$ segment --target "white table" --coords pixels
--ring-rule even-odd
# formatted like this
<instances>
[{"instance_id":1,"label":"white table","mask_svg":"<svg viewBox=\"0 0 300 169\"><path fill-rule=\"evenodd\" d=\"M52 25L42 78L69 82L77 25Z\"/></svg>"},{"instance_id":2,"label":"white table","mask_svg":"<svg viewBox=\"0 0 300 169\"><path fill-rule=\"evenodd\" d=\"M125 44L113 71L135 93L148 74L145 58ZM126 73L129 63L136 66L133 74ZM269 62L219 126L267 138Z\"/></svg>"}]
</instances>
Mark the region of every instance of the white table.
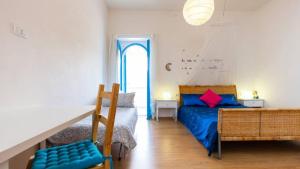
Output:
<instances>
[{"instance_id":1,"label":"white table","mask_svg":"<svg viewBox=\"0 0 300 169\"><path fill-rule=\"evenodd\" d=\"M156 100L156 120L159 121L159 109L174 109L174 112L173 117L176 122L177 120L177 115L178 107L177 100Z\"/></svg>"},{"instance_id":2,"label":"white table","mask_svg":"<svg viewBox=\"0 0 300 169\"><path fill-rule=\"evenodd\" d=\"M5 110L0 110L0 169L9 169L9 159L15 156L37 144L45 140L56 133L85 118L92 114L95 106L87 106L77 107L71 106L69 107L33 107L9 109Z\"/></svg>"},{"instance_id":3,"label":"white table","mask_svg":"<svg viewBox=\"0 0 300 169\"><path fill-rule=\"evenodd\" d=\"M264 106L264 100L262 99L242 99L238 101L240 102L240 103L247 107L254 108L263 108Z\"/></svg>"}]
</instances>

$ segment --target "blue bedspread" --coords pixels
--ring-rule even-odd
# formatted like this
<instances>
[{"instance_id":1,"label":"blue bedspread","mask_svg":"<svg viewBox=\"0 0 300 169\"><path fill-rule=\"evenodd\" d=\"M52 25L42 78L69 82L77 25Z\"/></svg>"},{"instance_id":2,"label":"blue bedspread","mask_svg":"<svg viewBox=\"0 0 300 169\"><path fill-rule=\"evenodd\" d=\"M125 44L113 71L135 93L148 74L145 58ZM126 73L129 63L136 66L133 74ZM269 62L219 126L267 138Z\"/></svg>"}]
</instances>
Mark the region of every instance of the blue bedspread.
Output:
<instances>
[{"instance_id":1,"label":"blue bedspread","mask_svg":"<svg viewBox=\"0 0 300 169\"><path fill-rule=\"evenodd\" d=\"M225 106L213 108L206 107L182 106L179 111L178 117L179 121L183 123L190 131L198 141L200 141L203 145L208 151L209 155L214 151L217 149L217 142L218 136L217 132L218 116L218 112L219 108L245 108L245 107L241 105L236 105L238 106Z\"/></svg>"}]
</instances>

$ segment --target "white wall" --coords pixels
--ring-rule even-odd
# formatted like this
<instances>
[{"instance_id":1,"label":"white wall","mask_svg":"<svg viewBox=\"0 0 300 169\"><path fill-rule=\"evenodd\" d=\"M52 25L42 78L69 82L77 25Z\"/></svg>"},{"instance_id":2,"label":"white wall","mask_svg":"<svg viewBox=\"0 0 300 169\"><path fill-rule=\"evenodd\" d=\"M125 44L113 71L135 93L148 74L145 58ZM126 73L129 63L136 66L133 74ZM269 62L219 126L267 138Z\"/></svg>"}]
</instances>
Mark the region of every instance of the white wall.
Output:
<instances>
[{"instance_id":1,"label":"white wall","mask_svg":"<svg viewBox=\"0 0 300 169\"><path fill-rule=\"evenodd\" d=\"M91 104L95 99L98 84L104 82L105 78L106 32L107 9L104 0L29 0L0 0L0 80L0 107L7 106L17 106L63 104ZM10 23L14 23L24 29L29 38L26 39L20 38L12 34L10 28Z\"/></svg>"},{"instance_id":2,"label":"white wall","mask_svg":"<svg viewBox=\"0 0 300 169\"><path fill-rule=\"evenodd\" d=\"M300 92L299 88L300 84L300 31L300 24L299 20L300 16L300 0L272 0L257 12L257 19L259 27L259 31L257 35L258 43L259 45L257 59L258 70L257 74L256 87L260 92L262 97L266 99L267 103L267 106L274 107L300 107Z\"/></svg>"},{"instance_id":3,"label":"white wall","mask_svg":"<svg viewBox=\"0 0 300 169\"><path fill-rule=\"evenodd\" d=\"M178 91L178 84L231 84L236 82L236 58L239 53L236 47L239 43L238 39L243 38L242 29L243 24L243 19L253 15L253 12L227 12L222 19L220 13L216 13L212 20L206 25L198 27L194 27L186 24L180 11L142 11L120 10L109 10L109 36L122 34L129 35L133 35L154 34L157 41L157 55L155 59L155 78L153 79L156 83L154 86L154 98L160 98L164 90L172 92L174 98ZM203 68L210 59L220 59L224 61L224 66L215 70L211 70L207 68ZM165 70L165 65L169 62L173 64L171 73ZM181 59L196 59L198 62L185 64ZM186 71L181 69L187 66L193 68L188 76ZM200 62L203 59L207 61L204 63ZM200 56L196 57L198 53Z\"/></svg>"},{"instance_id":4,"label":"white wall","mask_svg":"<svg viewBox=\"0 0 300 169\"><path fill-rule=\"evenodd\" d=\"M299 65L300 59L300 50L299 46L300 42L300 25L299 21L300 15L300 0L272 0L243 22L245 30L240 32L240 34L245 34L247 38L245 39L240 39L241 43L238 45L239 51L237 74L237 83L240 88L247 91L257 90L261 98L265 99L267 107L299 107L300 93L299 87L300 85L300 69Z\"/></svg>"},{"instance_id":5,"label":"white wall","mask_svg":"<svg viewBox=\"0 0 300 169\"><path fill-rule=\"evenodd\" d=\"M258 21L257 22L258 16L257 11L251 13L251 15L246 16L241 20L240 25L240 29L236 32L238 37L237 42L235 46L236 56L236 74L235 83L238 89L238 93L241 98L246 97L242 95L250 93L250 97L253 90L257 90L256 85L256 81L258 72L258 61L257 59L259 54L258 53L259 46L258 41L259 37L258 34L259 30ZM260 92L259 90L259 94L261 94Z\"/></svg>"}]
</instances>

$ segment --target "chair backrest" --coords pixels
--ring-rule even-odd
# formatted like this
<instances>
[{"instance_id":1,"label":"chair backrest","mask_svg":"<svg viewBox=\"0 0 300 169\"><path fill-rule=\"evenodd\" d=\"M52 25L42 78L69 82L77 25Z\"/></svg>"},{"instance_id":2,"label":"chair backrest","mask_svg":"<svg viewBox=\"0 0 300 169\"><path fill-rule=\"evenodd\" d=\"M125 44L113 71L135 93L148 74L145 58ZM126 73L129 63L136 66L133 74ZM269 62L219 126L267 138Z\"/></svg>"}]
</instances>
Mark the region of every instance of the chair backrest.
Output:
<instances>
[{"instance_id":1,"label":"chair backrest","mask_svg":"<svg viewBox=\"0 0 300 169\"><path fill-rule=\"evenodd\" d=\"M110 92L105 92L104 89L104 85L100 85L99 88L96 105L96 109L93 117L92 134L92 139L95 144L97 141L97 137L99 122L103 123L106 126L104 143L103 148L103 155L107 157L111 155L111 151L112 139L114 125L116 112L118 98L119 92L119 84L113 84L112 91ZM101 115L102 103L103 98L109 99L110 101L110 105L108 115L107 119L105 116Z\"/></svg>"}]
</instances>

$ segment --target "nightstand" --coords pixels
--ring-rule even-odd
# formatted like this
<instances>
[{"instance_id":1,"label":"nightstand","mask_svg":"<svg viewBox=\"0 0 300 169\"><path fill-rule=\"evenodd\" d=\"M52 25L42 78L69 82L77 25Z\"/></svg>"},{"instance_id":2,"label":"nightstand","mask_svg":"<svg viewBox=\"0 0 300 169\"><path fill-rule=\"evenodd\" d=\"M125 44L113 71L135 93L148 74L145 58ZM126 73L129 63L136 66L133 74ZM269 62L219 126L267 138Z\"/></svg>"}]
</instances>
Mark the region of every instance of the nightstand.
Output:
<instances>
[{"instance_id":1,"label":"nightstand","mask_svg":"<svg viewBox=\"0 0 300 169\"><path fill-rule=\"evenodd\" d=\"M264 100L262 99L243 99L238 101L240 102L240 103L247 107L254 108L263 108L264 106Z\"/></svg>"},{"instance_id":2,"label":"nightstand","mask_svg":"<svg viewBox=\"0 0 300 169\"><path fill-rule=\"evenodd\" d=\"M177 115L178 107L177 100L156 100L156 120L159 121L159 109L174 109L175 111L173 115L174 120L177 121Z\"/></svg>"}]
</instances>

